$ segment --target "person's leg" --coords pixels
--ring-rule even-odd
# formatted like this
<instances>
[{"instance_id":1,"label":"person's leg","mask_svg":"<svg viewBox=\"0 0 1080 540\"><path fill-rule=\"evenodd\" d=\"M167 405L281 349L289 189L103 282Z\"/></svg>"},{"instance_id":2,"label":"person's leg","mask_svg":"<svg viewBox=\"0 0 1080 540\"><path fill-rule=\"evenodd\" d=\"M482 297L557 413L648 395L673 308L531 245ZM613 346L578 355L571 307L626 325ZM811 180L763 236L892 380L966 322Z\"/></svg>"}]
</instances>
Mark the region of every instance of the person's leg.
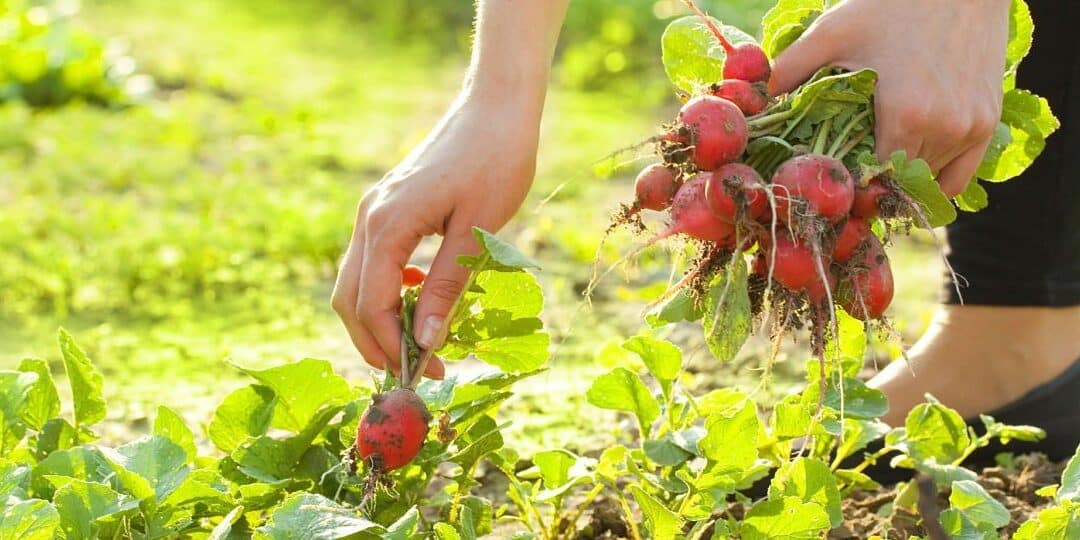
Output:
<instances>
[{"instance_id":1,"label":"person's leg","mask_svg":"<svg viewBox=\"0 0 1080 540\"><path fill-rule=\"evenodd\" d=\"M1018 85L1045 96L1064 125L1049 141L1044 154L1024 176L1003 184L984 184L990 195L990 207L977 214L964 214L949 228L950 260L969 285L963 289L963 304L951 290L948 303L940 308L929 330L909 352L909 361L893 362L869 383L885 391L892 408L885 421L900 426L908 410L929 392L970 419L1026 399L1032 390L1062 377L1077 376L1071 368L1080 358L1080 63L1080 43L1073 31L1080 19L1080 5L1063 0L1031 2L1036 25L1035 47L1020 71ZM1080 414L1080 396L1073 394L1062 406L1064 414ZM1080 425L1065 435L1080 439Z\"/></svg>"}]
</instances>

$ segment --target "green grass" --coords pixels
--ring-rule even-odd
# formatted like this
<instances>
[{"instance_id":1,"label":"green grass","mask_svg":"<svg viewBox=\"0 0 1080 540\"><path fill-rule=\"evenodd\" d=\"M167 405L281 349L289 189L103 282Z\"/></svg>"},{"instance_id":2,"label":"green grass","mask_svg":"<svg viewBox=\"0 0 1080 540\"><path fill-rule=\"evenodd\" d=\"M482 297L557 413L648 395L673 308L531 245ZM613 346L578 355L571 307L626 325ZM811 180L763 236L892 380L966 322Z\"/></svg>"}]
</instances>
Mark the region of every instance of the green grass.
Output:
<instances>
[{"instance_id":1,"label":"green grass","mask_svg":"<svg viewBox=\"0 0 1080 540\"><path fill-rule=\"evenodd\" d=\"M161 2L128 0L87 2L80 19L97 33L124 41L142 69L156 78L161 88L149 102L121 111L79 106L36 112L16 104L0 105L0 369L14 366L22 356L43 356L55 362L54 330L64 324L104 370L114 426L141 429L154 404L170 404L199 422L241 378L224 361L258 365L310 356L330 359L350 378L363 381L368 374L327 305L336 262L349 237L355 205L361 194L422 137L454 95L466 59L455 54L436 63L429 56L370 39L360 23L335 9L298 2ZM629 271L612 274L587 310L580 299L610 211L629 193L634 164L649 158L640 151L622 152L614 161L629 163L612 179L597 178L593 166L614 150L638 144L674 113L675 100L655 101L656 80L642 83L644 91L582 92L553 87L543 127L536 189L505 235L537 256L545 268L540 275L548 300L546 318L558 342L551 371L529 382L521 396L507 407L517 423L510 433L533 446L555 446L614 436L612 417L583 404L588 381L601 370L591 359L603 345L639 331L639 310L649 300L636 287L668 280L669 254L654 249ZM910 339L924 327L936 279L932 250L924 243L905 245L896 258L899 281L897 328ZM717 367L702 353L697 333L682 327L673 336L686 345L705 385L753 384L765 345L756 342L733 365ZM774 393L800 379L800 349L791 346L783 355L797 360L778 367ZM605 244L602 264L609 264L639 239L618 233ZM417 259L431 257L428 243Z\"/></svg>"}]
</instances>

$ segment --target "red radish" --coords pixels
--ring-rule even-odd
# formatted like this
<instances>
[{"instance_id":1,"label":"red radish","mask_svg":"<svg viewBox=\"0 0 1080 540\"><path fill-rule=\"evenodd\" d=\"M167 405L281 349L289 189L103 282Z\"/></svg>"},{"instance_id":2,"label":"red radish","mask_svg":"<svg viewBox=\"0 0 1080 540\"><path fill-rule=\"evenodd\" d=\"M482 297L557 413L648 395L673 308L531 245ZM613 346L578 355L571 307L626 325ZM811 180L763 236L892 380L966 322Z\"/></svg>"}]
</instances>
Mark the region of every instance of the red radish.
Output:
<instances>
[{"instance_id":1,"label":"red radish","mask_svg":"<svg viewBox=\"0 0 1080 540\"><path fill-rule=\"evenodd\" d=\"M713 170L724 164L732 162L739 158L746 148L748 137L748 127L744 116L737 106L728 100L711 96L699 96L686 103L679 112L678 118L680 123L690 129L694 162L702 170Z\"/></svg>"},{"instance_id":2,"label":"red radish","mask_svg":"<svg viewBox=\"0 0 1080 540\"><path fill-rule=\"evenodd\" d=\"M881 213L881 199L891 194L889 188L882 184L879 179L873 177L865 187L860 186L856 187L852 211L853 215L867 219L879 216Z\"/></svg>"},{"instance_id":3,"label":"red radish","mask_svg":"<svg viewBox=\"0 0 1080 540\"><path fill-rule=\"evenodd\" d=\"M776 240L765 247L764 254L766 265L771 265L772 278L789 290L794 291L801 290L818 276L814 253L810 246L805 243L797 243L788 232L778 233Z\"/></svg>"},{"instance_id":4,"label":"red radish","mask_svg":"<svg viewBox=\"0 0 1080 540\"><path fill-rule=\"evenodd\" d=\"M819 275L815 274L814 278L805 288L809 301L815 305L819 305L828 298L824 284ZM827 269L826 274L829 284L829 288L834 298L837 294L838 279L834 272Z\"/></svg>"},{"instance_id":5,"label":"red radish","mask_svg":"<svg viewBox=\"0 0 1080 540\"><path fill-rule=\"evenodd\" d=\"M726 54L723 70L724 79L736 79L751 82L767 82L771 75L771 66L767 56L758 44L750 42L744 42L733 45L729 43L724 47Z\"/></svg>"},{"instance_id":6,"label":"red radish","mask_svg":"<svg viewBox=\"0 0 1080 540\"><path fill-rule=\"evenodd\" d=\"M752 83L738 79L727 79L719 83L713 84L709 89L709 94L731 101L747 116L755 115L765 109L768 104L768 98L763 83Z\"/></svg>"},{"instance_id":7,"label":"red radish","mask_svg":"<svg viewBox=\"0 0 1080 540\"><path fill-rule=\"evenodd\" d=\"M635 182L635 190L636 194L635 207L658 211L666 210L670 205L672 200L680 185L676 172L670 168L660 164L653 164L641 171Z\"/></svg>"},{"instance_id":8,"label":"red radish","mask_svg":"<svg viewBox=\"0 0 1080 540\"><path fill-rule=\"evenodd\" d=\"M681 233L700 240L714 242L725 245L729 244L733 245L735 238L735 224L723 220L714 214L707 203L706 190L708 176L699 174L688 181L679 189L674 198L671 208L672 224L658 236L661 238Z\"/></svg>"},{"instance_id":9,"label":"red radish","mask_svg":"<svg viewBox=\"0 0 1080 540\"><path fill-rule=\"evenodd\" d=\"M833 260L840 262L845 262L850 259L857 249L871 233L870 225L868 221L862 218L852 216L845 223L838 234L833 248L832 255Z\"/></svg>"},{"instance_id":10,"label":"red radish","mask_svg":"<svg viewBox=\"0 0 1080 540\"><path fill-rule=\"evenodd\" d=\"M759 251L753 259L751 263L750 270L752 274L762 277L768 277L768 263L764 251Z\"/></svg>"},{"instance_id":11,"label":"red radish","mask_svg":"<svg viewBox=\"0 0 1080 540\"><path fill-rule=\"evenodd\" d=\"M703 172L698 175L706 177L706 200L711 210L720 218L731 223L735 223L739 214L739 208L744 209L745 215L754 220L760 219L768 210L768 201L764 189L764 181L754 168L741 163L730 163L710 172Z\"/></svg>"},{"instance_id":12,"label":"red radish","mask_svg":"<svg viewBox=\"0 0 1080 540\"><path fill-rule=\"evenodd\" d=\"M850 315L861 320L876 319L882 317L892 300L894 292L894 282L889 261L881 244L876 236L870 235L867 242L867 249L852 270L848 280L841 284L838 294L839 302Z\"/></svg>"},{"instance_id":13,"label":"red radish","mask_svg":"<svg viewBox=\"0 0 1080 540\"><path fill-rule=\"evenodd\" d=\"M691 0L683 0L704 22L717 39L725 51L726 55L723 71L724 79L737 79L752 82L766 82L771 74L771 67L767 56L758 44L746 42L733 45L707 15Z\"/></svg>"},{"instance_id":14,"label":"red radish","mask_svg":"<svg viewBox=\"0 0 1080 540\"><path fill-rule=\"evenodd\" d=\"M402 271L402 286L407 287L413 287L422 284L426 278L426 272L422 269L413 265L406 265Z\"/></svg>"},{"instance_id":15,"label":"red radish","mask_svg":"<svg viewBox=\"0 0 1080 540\"><path fill-rule=\"evenodd\" d=\"M431 418L423 401L414 391L404 388L398 388L385 393L376 394L372 399L372 403L360 419L356 440L356 448L362 458L381 470L394 470L407 465L420 451L426 439Z\"/></svg>"},{"instance_id":16,"label":"red radish","mask_svg":"<svg viewBox=\"0 0 1080 540\"><path fill-rule=\"evenodd\" d=\"M833 223L838 223L847 217L852 207L854 196L854 181L842 162L824 155L808 154L791 158L779 166L773 177L773 191L776 197L776 211L780 221L788 221L792 213L799 211L789 203L794 199L805 201L807 210Z\"/></svg>"}]
</instances>

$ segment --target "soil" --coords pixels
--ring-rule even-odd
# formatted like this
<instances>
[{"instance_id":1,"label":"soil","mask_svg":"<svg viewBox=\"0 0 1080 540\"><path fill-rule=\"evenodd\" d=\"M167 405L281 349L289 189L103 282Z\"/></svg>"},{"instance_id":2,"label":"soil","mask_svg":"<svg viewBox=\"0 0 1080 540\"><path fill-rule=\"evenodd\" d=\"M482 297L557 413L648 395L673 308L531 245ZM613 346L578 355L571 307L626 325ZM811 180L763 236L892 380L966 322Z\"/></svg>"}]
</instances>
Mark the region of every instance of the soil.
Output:
<instances>
[{"instance_id":1,"label":"soil","mask_svg":"<svg viewBox=\"0 0 1080 540\"><path fill-rule=\"evenodd\" d=\"M844 523L828 533L827 540L857 540L869 538L876 535L891 539L926 538L938 538L923 526L924 515L934 515L949 507L949 491L940 492L933 504L921 503L921 512L917 514L893 508L892 502L898 493L894 486L873 492L856 491L845 498L843 503ZM1039 453L1017 457L1009 468L1001 467L985 468L979 476L978 483L1009 510L1012 520L1009 525L1000 531L1003 538L1010 538L1022 523L1034 517L1052 501L1035 494L1041 488L1058 483L1066 464L1052 462ZM628 538L629 530L623 514L616 500L602 495L595 500L578 524L577 540ZM488 480L496 480L495 487L482 494L497 500L504 500L505 476L500 484L495 477L501 476L501 472L488 471L481 482L484 487L489 486ZM743 516L748 508L739 502L728 508L728 516ZM520 528L496 525L495 535L511 534Z\"/></svg>"}]
</instances>

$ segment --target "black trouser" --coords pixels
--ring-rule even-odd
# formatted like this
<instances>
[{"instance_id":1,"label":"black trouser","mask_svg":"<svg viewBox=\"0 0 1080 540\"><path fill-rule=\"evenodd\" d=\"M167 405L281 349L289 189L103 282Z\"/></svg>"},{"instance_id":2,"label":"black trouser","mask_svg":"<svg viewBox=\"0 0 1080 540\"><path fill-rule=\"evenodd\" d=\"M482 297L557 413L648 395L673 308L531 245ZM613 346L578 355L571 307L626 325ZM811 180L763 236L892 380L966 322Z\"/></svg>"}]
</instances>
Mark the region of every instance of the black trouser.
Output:
<instances>
[{"instance_id":1,"label":"black trouser","mask_svg":"<svg viewBox=\"0 0 1080 540\"><path fill-rule=\"evenodd\" d=\"M1080 306L1080 3L1073 0L1029 0L1036 28L1032 51L1020 67L1017 86L1046 97L1062 124L1062 128L1048 139L1046 151L1022 177L1000 184L983 183L989 194L989 207L978 213L963 213L948 229L951 263L968 284L962 291L965 304L1008 306ZM959 301L950 283L948 287L948 301L955 304Z\"/></svg>"}]
</instances>

